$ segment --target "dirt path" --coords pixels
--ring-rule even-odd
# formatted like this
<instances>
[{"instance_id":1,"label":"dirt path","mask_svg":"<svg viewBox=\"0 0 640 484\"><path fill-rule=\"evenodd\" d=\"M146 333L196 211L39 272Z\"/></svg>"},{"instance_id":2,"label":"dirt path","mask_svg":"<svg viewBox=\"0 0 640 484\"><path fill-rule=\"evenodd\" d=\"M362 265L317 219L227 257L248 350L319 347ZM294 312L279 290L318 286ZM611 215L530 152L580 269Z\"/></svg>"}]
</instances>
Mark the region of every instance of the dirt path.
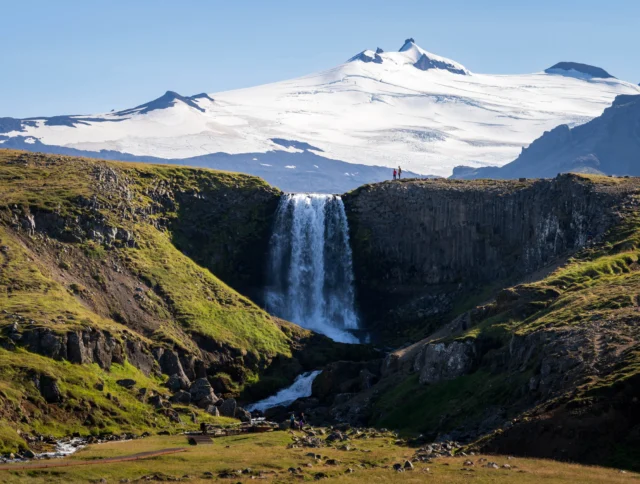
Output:
<instances>
[{"instance_id":1,"label":"dirt path","mask_svg":"<svg viewBox=\"0 0 640 484\"><path fill-rule=\"evenodd\" d=\"M24 470L63 467L106 464L138 460L169 454L177 453L186 451L186 448L171 448L161 450L145 452L124 456L103 459L87 460L72 460L56 459L26 463L17 463L0 465L0 471L7 470Z\"/></svg>"}]
</instances>

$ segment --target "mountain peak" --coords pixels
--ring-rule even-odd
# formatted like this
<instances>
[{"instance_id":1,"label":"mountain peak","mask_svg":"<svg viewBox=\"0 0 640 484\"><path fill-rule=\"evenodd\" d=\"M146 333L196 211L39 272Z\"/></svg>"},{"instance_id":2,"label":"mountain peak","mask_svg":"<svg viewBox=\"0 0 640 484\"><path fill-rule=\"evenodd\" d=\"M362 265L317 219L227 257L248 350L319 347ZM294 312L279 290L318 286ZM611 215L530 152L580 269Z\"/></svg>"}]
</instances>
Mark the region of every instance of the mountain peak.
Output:
<instances>
[{"instance_id":1,"label":"mountain peak","mask_svg":"<svg viewBox=\"0 0 640 484\"><path fill-rule=\"evenodd\" d=\"M205 93L198 94L193 96L185 97L174 91L167 90L163 95L156 99L133 108L117 112L115 115L122 116L133 114L145 114L151 111L165 109L174 106L177 102L181 102L199 111L204 112L205 110L196 103L194 100L206 98L212 101L214 100Z\"/></svg>"},{"instance_id":2,"label":"mountain peak","mask_svg":"<svg viewBox=\"0 0 640 484\"><path fill-rule=\"evenodd\" d=\"M410 49L413 46L411 45L415 45L415 40L412 38L407 38L401 48L400 47L399 52L403 52Z\"/></svg>"},{"instance_id":3,"label":"mountain peak","mask_svg":"<svg viewBox=\"0 0 640 484\"><path fill-rule=\"evenodd\" d=\"M425 50L416 44L413 38L409 38L404 43L399 52L405 54L416 68L425 71L433 69L446 70L455 74L468 75L469 71L462 65L454 61L432 53Z\"/></svg>"},{"instance_id":4,"label":"mountain peak","mask_svg":"<svg viewBox=\"0 0 640 484\"><path fill-rule=\"evenodd\" d=\"M601 78L605 79L610 78L616 78L600 67L574 62L560 62L545 70L546 73L551 74L557 74L571 77L575 77L587 79L596 78Z\"/></svg>"},{"instance_id":5,"label":"mountain peak","mask_svg":"<svg viewBox=\"0 0 640 484\"><path fill-rule=\"evenodd\" d=\"M455 74L464 75L468 75L469 71L462 65L454 61L429 52L418 46L413 38L407 38L398 52L390 52L386 53L379 46L375 51L371 50L365 50L348 59L348 62L361 61L360 62L381 64L390 59L396 64L400 58L400 65L411 64L418 69L424 71L433 69L440 70L445 70Z\"/></svg>"}]
</instances>

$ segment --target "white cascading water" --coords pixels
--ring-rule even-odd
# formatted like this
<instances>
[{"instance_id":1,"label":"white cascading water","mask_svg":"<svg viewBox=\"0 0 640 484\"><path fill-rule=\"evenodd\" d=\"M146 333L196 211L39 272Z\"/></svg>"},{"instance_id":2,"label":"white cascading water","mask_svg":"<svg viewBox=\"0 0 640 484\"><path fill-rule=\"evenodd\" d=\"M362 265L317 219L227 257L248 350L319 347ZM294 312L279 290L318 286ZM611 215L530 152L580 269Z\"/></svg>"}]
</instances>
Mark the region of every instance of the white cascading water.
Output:
<instances>
[{"instance_id":1,"label":"white cascading water","mask_svg":"<svg viewBox=\"0 0 640 484\"><path fill-rule=\"evenodd\" d=\"M269 283L266 293L267 309L277 316L323 334L338 342L357 343L358 339L348 331L359 328L354 303L352 256L349 240L348 225L343 203L339 196L318 194L290 194L283 197L277 212L274 231L270 242Z\"/></svg>"},{"instance_id":2,"label":"white cascading water","mask_svg":"<svg viewBox=\"0 0 640 484\"><path fill-rule=\"evenodd\" d=\"M322 372L318 370L299 375L291 386L280 391L274 395L246 407L247 411L265 411L266 409L278 406L286 406L293 402L297 399L311 396L312 392L312 385L315 377Z\"/></svg>"}]
</instances>

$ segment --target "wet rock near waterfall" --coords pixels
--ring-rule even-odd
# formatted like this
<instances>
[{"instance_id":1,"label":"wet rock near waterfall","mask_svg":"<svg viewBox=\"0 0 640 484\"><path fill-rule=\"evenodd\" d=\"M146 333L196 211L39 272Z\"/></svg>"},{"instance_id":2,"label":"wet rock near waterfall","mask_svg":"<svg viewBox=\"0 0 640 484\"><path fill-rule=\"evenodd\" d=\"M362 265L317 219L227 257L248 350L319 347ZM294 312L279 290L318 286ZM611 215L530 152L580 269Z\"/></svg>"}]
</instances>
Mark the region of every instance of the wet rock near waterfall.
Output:
<instances>
[{"instance_id":1,"label":"wet rock near waterfall","mask_svg":"<svg viewBox=\"0 0 640 484\"><path fill-rule=\"evenodd\" d=\"M323 370L315 379L312 386L312 396L319 399L320 403L335 402L335 398L339 395L344 394L353 394L367 390L379 379L382 360L375 359L370 361L360 362L341 361L329 364Z\"/></svg>"}]
</instances>

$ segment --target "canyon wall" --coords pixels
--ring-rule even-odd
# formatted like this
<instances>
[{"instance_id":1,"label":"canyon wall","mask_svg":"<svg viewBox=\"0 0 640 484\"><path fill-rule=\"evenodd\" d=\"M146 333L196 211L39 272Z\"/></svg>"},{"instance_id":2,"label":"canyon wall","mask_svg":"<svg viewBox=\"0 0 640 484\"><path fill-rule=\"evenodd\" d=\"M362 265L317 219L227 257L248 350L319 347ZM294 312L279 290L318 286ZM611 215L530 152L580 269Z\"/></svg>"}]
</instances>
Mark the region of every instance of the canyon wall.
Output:
<instances>
[{"instance_id":1,"label":"canyon wall","mask_svg":"<svg viewBox=\"0 0 640 484\"><path fill-rule=\"evenodd\" d=\"M471 294L491 286L502 286L517 281L599 238L617 219L611 209L627 192L611 179L603 178L604 183L596 183L591 179L569 174L546 180L497 181L485 179L466 183L453 180L406 180L364 186L345 195L344 200L350 226L360 310L373 329L400 331L422 319L426 320L448 315Z\"/></svg>"}]
</instances>

